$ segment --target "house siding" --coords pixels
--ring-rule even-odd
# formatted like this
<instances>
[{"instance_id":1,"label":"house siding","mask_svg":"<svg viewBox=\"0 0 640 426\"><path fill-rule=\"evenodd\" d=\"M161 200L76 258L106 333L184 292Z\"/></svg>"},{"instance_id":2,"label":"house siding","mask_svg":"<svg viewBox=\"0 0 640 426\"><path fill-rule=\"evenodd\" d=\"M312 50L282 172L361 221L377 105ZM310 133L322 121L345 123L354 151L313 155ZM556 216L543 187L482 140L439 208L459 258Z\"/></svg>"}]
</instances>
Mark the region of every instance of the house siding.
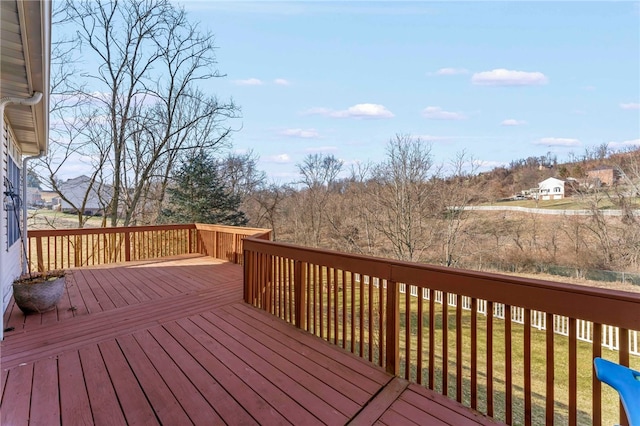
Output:
<instances>
[{"instance_id":1,"label":"house siding","mask_svg":"<svg viewBox=\"0 0 640 426\"><path fill-rule=\"evenodd\" d=\"M8 200L4 193L7 189L5 178L9 177L10 162L13 161L14 165L20 166L20 155L18 150L14 143L13 133L8 122L5 121L5 131L2 137L0 179L3 195L2 199L3 201L0 210L0 222L1 226L0 239L0 285L2 289L2 312L5 312L12 295L12 281L21 274L21 248L20 239L15 239L13 234L10 237L9 226L9 214L13 214L13 211L6 211L5 206ZM20 221L21 213L19 212L18 221ZM20 190L20 188L14 188L14 190Z\"/></svg>"}]
</instances>

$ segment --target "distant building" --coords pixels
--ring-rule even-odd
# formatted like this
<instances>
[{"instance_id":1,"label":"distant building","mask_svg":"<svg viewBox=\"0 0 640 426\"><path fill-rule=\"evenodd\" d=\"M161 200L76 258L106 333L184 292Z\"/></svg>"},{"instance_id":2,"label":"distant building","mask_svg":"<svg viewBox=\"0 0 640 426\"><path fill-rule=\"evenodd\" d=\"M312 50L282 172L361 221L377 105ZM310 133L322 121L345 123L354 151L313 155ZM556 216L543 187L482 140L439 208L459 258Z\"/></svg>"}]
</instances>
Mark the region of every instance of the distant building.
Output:
<instances>
[{"instance_id":1,"label":"distant building","mask_svg":"<svg viewBox=\"0 0 640 426\"><path fill-rule=\"evenodd\" d=\"M26 202L28 207L42 207L44 204L39 189L35 187L27 187L27 197Z\"/></svg>"},{"instance_id":2,"label":"distant building","mask_svg":"<svg viewBox=\"0 0 640 426\"><path fill-rule=\"evenodd\" d=\"M60 197L56 191L40 190L40 198L42 199L43 205L46 208L51 209L53 204L53 200ZM59 201L55 203L59 204Z\"/></svg>"},{"instance_id":3,"label":"distant building","mask_svg":"<svg viewBox=\"0 0 640 426\"><path fill-rule=\"evenodd\" d=\"M62 197L54 199L54 203L53 208L68 213L75 213L81 208L84 215L103 215L106 204L111 199L112 187L101 183L97 181L93 183L90 191L91 179L85 175L70 179L58 185L58 188ZM89 193L85 202L83 198Z\"/></svg>"},{"instance_id":4,"label":"distant building","mask_svg":"<svg viewBox=\"0 0 640 426\"><path fill-rule=\"evenodd\" d=\"M539 183L537 192L534 197L541 200L550 200L563 199L565 196L565 181L551 177Z\"/></svg>"},{"instance_id":5,"label":"distant building","mask_svg":"<svg viewBox=\"0 0 640 426\"><path fill-rule=\"evenodd\" d=\"M617 183L620 176L618 172L615 168L611 167L601 167L588 171L587 172L587 178L595 181L596 179L599 180L602 185L613 186Z\"/></svg>"}]
</instances>

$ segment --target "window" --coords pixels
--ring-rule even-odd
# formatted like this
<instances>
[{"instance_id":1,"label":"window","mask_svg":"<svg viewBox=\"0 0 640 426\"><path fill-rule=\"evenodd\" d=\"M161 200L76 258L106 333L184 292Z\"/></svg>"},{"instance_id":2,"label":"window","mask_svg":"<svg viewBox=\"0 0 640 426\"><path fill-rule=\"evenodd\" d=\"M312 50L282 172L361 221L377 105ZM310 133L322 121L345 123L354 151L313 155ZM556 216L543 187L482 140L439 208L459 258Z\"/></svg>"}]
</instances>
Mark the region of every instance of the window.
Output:
<instances>
[{"instance_id":1,"label":"window","mask_svg":"<svg viewBox=\"0 0 640 426\"><path fill-rule=\"evenodd\" d=\"M3 190L11 194L11 195L5 197L5 205L7 209L7 249L13 245L19 238L20 234L19 230L20 222L20 209L21 205L20 192L20 170L10 155L8 156L7 179L4 183L5 189Z\"/></svg>"},{"instance_id":2,"label":"window","mask_svg":"<svg viewBox=\"0 0 640 426\"><path fill-rule=\"evenodd\" d=\"M561 188L559 187L554 187L554 193L559 193L561 192Z\"/></svg>"}]
</instances>

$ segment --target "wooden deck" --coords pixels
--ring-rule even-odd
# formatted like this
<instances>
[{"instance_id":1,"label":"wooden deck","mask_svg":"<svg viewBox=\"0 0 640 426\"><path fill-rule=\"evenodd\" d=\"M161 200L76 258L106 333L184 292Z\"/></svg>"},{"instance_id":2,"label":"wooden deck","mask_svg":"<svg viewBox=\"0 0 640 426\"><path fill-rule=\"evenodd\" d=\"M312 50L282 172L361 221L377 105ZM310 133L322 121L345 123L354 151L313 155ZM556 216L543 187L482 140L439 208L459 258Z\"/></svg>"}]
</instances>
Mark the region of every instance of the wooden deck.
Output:
<instances>
[{"instance_id":1,"label":"wooden deck","mask_svg":"<svg viewBox=\"0 0 640 426\"><path fill-rule=\"evenodd\" d=\"M101 425L146 424L184 425L189 424L386 424L390 425L413 424L493 424L490 420L463 407L456 402L389 375L381 369L264 312L242 302L242 266L199 256L183 256L160 261L131 263L72 270L64 298L56 310L43 315L25 316L11 305L5 314L4 325L9 328L1 345L1 386L0 421L2 425L97 424Z\"/></svg>"}]
</instances>

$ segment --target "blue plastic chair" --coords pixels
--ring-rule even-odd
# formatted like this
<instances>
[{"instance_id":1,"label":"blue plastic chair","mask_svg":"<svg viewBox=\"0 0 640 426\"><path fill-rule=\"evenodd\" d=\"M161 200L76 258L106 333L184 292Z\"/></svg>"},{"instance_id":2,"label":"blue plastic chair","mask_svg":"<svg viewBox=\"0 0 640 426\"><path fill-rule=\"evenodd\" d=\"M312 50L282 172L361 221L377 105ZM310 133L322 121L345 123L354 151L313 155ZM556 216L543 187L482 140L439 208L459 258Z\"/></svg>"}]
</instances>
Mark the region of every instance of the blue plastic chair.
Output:
<instances>
[{"instance_id":1,"label":"blue plastic chair","mask_svg":"<svg viewBox=\"0 0 640 426\"><path fill-rule=\"evenodd\" d=\"M594 361L595 372L598 379L612 387L618 392L629 421L630 426L640 426L640 373L627 367L599 358L595 358Z\"/></svg>"}]
</instances>

